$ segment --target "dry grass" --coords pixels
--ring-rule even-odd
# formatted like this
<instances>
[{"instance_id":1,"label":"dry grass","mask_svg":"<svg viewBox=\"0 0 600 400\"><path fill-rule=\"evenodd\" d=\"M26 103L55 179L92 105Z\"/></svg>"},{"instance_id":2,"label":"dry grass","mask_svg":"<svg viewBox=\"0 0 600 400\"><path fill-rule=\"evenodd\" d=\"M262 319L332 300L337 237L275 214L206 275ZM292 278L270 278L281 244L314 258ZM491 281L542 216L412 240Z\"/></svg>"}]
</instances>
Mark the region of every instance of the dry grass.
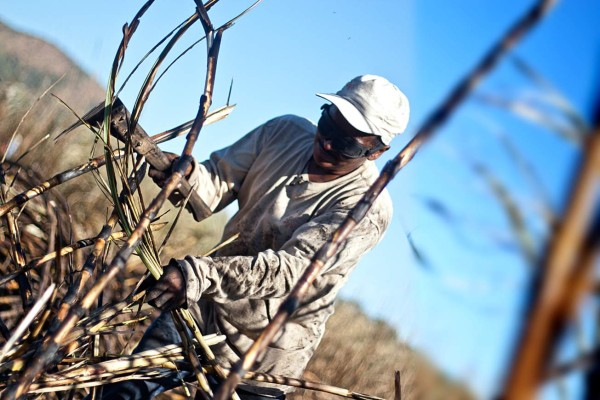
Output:
<instances>
[{"instance_id":1,"label":"dry grass","mask_svg":"<svg viewBox=\"0 0 600 400\"><path fill-rule=\"evenodd\" d=\"M315 355L308 365L304 378L308 380L315 380L388 399L394 399L394 371L400 371L402 395L402 399L469 399L473 397L464 387L454 384L433 367L424 357L399 340L395 331L386 322L373 320L363 313L355 303L341 302L337 305L335 314L328 321L325 335ZM329 399L334 397L324 393L299 391L290 397L296 399Z\"/></svg>"}]
</instances>

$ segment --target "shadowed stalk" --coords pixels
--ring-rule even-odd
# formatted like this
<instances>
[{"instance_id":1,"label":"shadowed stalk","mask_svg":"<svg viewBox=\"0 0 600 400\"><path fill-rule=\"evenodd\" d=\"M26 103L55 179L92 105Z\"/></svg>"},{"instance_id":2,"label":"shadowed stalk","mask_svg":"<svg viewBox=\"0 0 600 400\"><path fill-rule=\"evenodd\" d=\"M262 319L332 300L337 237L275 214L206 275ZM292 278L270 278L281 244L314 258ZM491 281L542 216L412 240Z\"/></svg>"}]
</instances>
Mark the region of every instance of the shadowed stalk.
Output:
<instances>
[{"instance_id":1,"label":"shadowed stalk","mask_svg":"<svg viewBox=\"0 0 600 400\"><path fill-rule=\"evenodd\" d=\"M11 252L10 250L11 256L18 270L16 277L23 309L25 311L27 311L33 301L33 295L32 290L27 273L20 271L26 264L24 251L21 244L19 228L16 222L16 218L11 212L3 216L8 230ZM6 186L4 165L0 162L0 198L4 204L7 190Z\"/></svg>"},{"instance_id":2,"label":"shadowed stalk","mask_svg":"<svg viewBox=\"0 0 600 400\"><path fill-rule=\"evenodd\" d=\"M245 354L234 366L228 378L215 395L215 400L227 400L246 372L250 370L257 359L261 359L270 343L299 305L315 278L319 275L322 269L356 225L362 220L378 196L397 173L403 167L411 160L419 149L450 116L485 75L489 73L503 55L516 44L518 40L540 20L555 2L551 0L543 0L538 2L521 18L512 26L504 36L483 58L480 62L452 91L447 98L425 121L414 137L401 152L386 164L380 175L329 240L317 251L310 264L269 324Z\"/></svg>"},{"instance_id":3,"label":"shadowed stalk","mask_svg":"<svg viewBox=\"0 0 600 400\"><path fill-rule=\"evenodd\" d=\"M182 344L172 344L142 352L72 369L64 370L56 374L50 379L44 379L32 385L30 393L39 393L68 390L66 388L78 388L104 385L115 381L114 378L123 377L118 380L130 380L134 374L136 379L153 379L152 373L156 368L173 369L179 369L178 365L184 360ZM359 393L343 388L316 382L256 372L249 372L245 374L244 379L251 380L258 382L279 384L302 389L322 392L348 398L361 399L382 400L378 397ZM225 340L225 336L206 336L203 340L211 346ZM215 373L214 368L210 366L205 366L203 373ZM228 373L228 369L224 369L224 373Z\"/></svg>"},{"instance_id":4,"label":"shadowed stalk","mask_svg":"<svg viewBox=\"0 0 600 400\"><path fill-rule=\"evenodd\" d=\"M14 279L19 275L23 273L31 270L49 261L56 259L57 257L66 255L83 248L90 246L95 243L97 237L93 238L82 239L71 245L61 248L60 252L54 251L40 258L31 261L19 269L19 270L9 274L3 275L0 279L0 286ZM113 240L120 239L126 236L125 232L118 232L110 235L106 240Z\"/></svg>"},{"instance_id":5,"label":"shadowed stalk","mask_svg":"<svg viewBox=\"0 0 600 400\"><path fill-rule=\"evenodd\" d=\"M27 273L24 269L25 265L25 254L21 245L20 234L16 221L13 215L9 213L5 217L11 245L11 254L17 268L17 271L12 278L17 280L22 306L24 311L27 311L33 300L33 295L32 290Z\"/></svg>"},{"instance_id":6,"label":"shadowed stalk","mask_svg":"<svg viewBox=\"0 0 600 400\"><path fill-rule=\"evenodd\" d=\"M40 298L29 311L25 317L14 331L10 339L5 343L0 354L0 363L3 361L5 356L10 349L21 337L21 336L30 325L36 317L46 304L55 290L55 284L51 284Z\"/></svg>"},{"instance_id":7,"label":"shadowed stalk","mask_svg":"<svg viewBox=\"0 0 600 400\"><path fill-rule=\"evenodd\" d=\"M205 400L211 400L213 393L205 374L203 371L198 355L194 349L193 342L190 334L186 329L185 324L181 315L177 310L173 310L171 314L174 324L179 333L182 340L182 344L183 352L190 363L192 367L192 371L198 383L199 395Z\"/></svg>"},{"instance_id":8,"label":"shadowed stalk","mask_svg":"<svg viewBox=\"0 0 600 400\"><path fill-rule=\"evenodd\" d=\"M396 370L395 373L394 380L395 378L395 391L394 400L401 400L402 397L401 392L401 380L400 371Z\"/></svg>"},{"instance_id":9,"label":"shadowed stalk","mask_svg":"<svg viewBox=\"0 0 600 400\"><path fill-rule=\"evenodd\" d=\"M10 200L0 206L0 216L4 216L9 211L24 204L28 201L44 193L48 190L70 180L97 169L104 165L105 165L105 156L101 156L93 159L86 163L62 172L56 175L50 179L14 197ZM123 157L123 151L117 150L111 154L112 159L117 159Z\"/></svg>"},{"instance_id":10,"label":"shadowed stalk","mask_svg":"<svg viewBox=\"0 0 600 400\"><path fill-rule=\"evenodd\" d=\"M211 349L199 330L191 313L186 309L181 309L177 312L180 313L182 319L190 330L199 344L202 351L206 359L206 363L212 366L216 374L221 380L225 380L228 374L218 363ZM233 400L239 400L239 396L235 392L231 394ZM209 393L212 397L212 392Z\"/></svg>"},{"instance_id":11,"label":"shadowed stalk","mask_svg":"<svg viewBox=\"0 0 600 400\"><path fill-rule=\"evenodd\" d=\"M60 214L57 211L56 205L54 201L50 201L49 208L53 209L53 213L56 218L57 232L57 236L55 241L54 239L54 248L57 255L54 262L55 267L52 276L52 282L61 282L62 277L61 276L64 269L65 273L64 275L65 281L70 277L68 271L71 270L72 272L72 264L73 260L71 256L73 252L68 253L64 258L61 253L61 249L64 244L61 237L62 234L61 227L62 222Z\"/></svg>"},{"instance_id":12,"label":"shadowed stalk","mask_svg":"<svg viewBox=\"0 0 600 400\"><path fill-rule=\"evenodd\" d=\"M6 340L8 340L10 336L10 332L3 320L0 317L0 335Z\"/></svg>"},{"instance_id":13,"label":"shadowed stalk","mask_svg":"<svg viewBox=\"0 0 600 400\"><path fill-rule=\"evenodd\" d=\"M112 231L117 221L118 216L114 209L107 223L103 227L94 242L94 246L93 250L86 259L81 272L77 277L76 281L70 286L68 291L63 300L56 318L57 322L61 321L66 317L68 310L75 302L79 300L81 292L88 279L92 276L97 261L104 252L106 243L113 237ZM138 185L145 174L145 163L140 169L136 170L131 178L129 179L128 184L122 191L119 197L123 201L130 195L137 191Z\"/></svg>"},{"instance_id":14,"label":"shadowed stalk","mask_svg":"<svg viewBox=\"0 0 600 400\"><path fill-rule=\"evenodd\" d=\"M57 235L59 231L59 222L56 213L55 207L47 207L48 215L47 217L50 225L48 236L46 251L48 253L53 252L50 250L56 248ZM52 260L47 260L43 265L41 269L42 276L42 280L39 287L38 292L42 292L46 287L48 287L51 281L51 272L53 264ZM31 264L31 262L27 265ZM54 263L56 265L58 263Z\"/></svg>"},{"instance_id":15,"label":"shadowed stalk","mask_svg":"<svg viewBox=\"0 0 600 400\"><path fill-rule=\"evenodd\" d=\"M63 320L67 313L69 307L79 300L81 291L89 278L92 276L97 261L104 252L106 243L113 237L112 231L117 222L118 216L114 209L106 224L102 227L101 231L94 241L94 247L92 251L86 259L81 272L77 277L76 281L70 286L68 292L64 297L56 319L59 322ZM124 187L119 197L123 200L130 194L135 192L139 186L139 183L145 174L145 164L141 168L135 171L133 176L129 180L127 187Z\"/></svg>"},{"instance_id":16,"label":"shadowed stalk","mask_svg":"<svg viewBox=\"0 0 600 400\"><path fill-rule=\"evenodd\" d=\"M531 399L535 397L536 391L543 378L543 367L552 353L553 347L566 323L565 309L572 308L574 300L568 300L570 289L567 284L571 280L579 281L576 271L578 262L587 261L579 259L578 255L582 253L586 233L597 204L597 187L600 177L600 100L596 112L595 130L584 145L580 164L576 172L566 209L562 219L558 224L549 241L547 249L532 282L530 299L527 305L527 318L524 323L506 383L504 399Z\"/></svg>"}]
</instances>

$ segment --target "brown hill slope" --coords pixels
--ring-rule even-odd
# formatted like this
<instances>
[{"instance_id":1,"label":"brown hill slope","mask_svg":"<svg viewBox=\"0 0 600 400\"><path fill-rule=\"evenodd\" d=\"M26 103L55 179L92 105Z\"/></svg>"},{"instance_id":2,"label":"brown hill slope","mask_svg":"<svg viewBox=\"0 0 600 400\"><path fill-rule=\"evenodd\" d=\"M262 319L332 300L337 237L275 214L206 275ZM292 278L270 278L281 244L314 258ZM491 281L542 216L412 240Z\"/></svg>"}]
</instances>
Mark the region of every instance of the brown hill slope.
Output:
<instances>
[{"instance_id":1,"label":"brown hill slope","mask_svg":"<svg viewBox=\"0 0 600 400\"><path fill-rule=\"evenodd\" d=\"M44 83L52 82L66 73L64 85L60 86L61 91L65 96L64 100L77 106L88 106L103 98L103 88L76 65L62 52L57 48L41 39L14 31L0 22L0 52L3 64L2 73L2 80L28 83L29 88L36 89L44 87ZM8 65L18 65L20 68L4 68Z\"/></svg>"}]
</instances>

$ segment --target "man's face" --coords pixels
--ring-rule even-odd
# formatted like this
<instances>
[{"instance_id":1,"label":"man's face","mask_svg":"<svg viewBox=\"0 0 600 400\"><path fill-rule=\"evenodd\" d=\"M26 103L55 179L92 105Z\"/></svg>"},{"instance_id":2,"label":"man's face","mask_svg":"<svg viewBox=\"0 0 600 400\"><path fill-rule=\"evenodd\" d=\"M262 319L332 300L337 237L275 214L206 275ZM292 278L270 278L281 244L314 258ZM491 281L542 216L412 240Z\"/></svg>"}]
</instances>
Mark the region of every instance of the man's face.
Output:
<instances>
[{"instance_id":1,"label":"man's face","mask_svg":"<svg viewBox=\"0 0 600 400\"><path fill-rule=\"evenodd\" d=\"M376 151L359 156L361 148L368 150L376 148L379 143L378 137L361 132L357 130L349 124L335 106L330 106L324 109L322 119L319 124L315 138L313 150L313 159L316 165L324 172L333 175L341 176L353 171L365 162L367 159L372 160L376 159L390 147L388 146ZM351 155L356 158L350 158Z\"/></svg>"}]
</instances>

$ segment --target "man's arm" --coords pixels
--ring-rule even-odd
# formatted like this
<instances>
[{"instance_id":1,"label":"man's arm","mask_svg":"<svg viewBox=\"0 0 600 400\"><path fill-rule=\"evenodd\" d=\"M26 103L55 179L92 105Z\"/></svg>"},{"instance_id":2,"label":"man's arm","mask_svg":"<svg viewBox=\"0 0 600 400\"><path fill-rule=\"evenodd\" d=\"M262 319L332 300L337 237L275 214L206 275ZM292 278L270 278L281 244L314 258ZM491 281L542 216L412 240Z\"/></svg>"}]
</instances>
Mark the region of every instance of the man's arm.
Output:
<instances>
[{"instance_id":1,"label":"man's arm","mask_svg":"<svg viewBox=\"0 0 600 400\"><path fill-rule=\"evenodd\" d=\"M310 262L311 258L333 233L345 217L348 212L332 211L316 218L299 228L288 242L278 251L268 250L260 253L256 256L206 257L188 257L177 261L183 272L186 284L186 299L189 305L199 300L200 296L218 302L227 302L245 298L254 299L280 298L288 295ZM344 276L355 266L361 256L373 248L382 237L391 216L391 209L376 209L369 213L353 231L327 266L326 271L336 270L338 276Z\"/></svg>"},{"instance_id":2,"label":"man's arm","mask_svg":"<svg viewBox=\"0 0 600 400\"><path fill-rule=\"evenodd\" d=\"M208 206L210 210L204 215L193 214L194 218L199 221L224 208L237 198L237 193L254 161L258 157L271 124L266 123L248 133L232 145L212 153L209 159L199 164L194 160L191 167L186 172L185 177L201 198ZM150 168L149 175L159 187L163 187L169 174ZM168 199L177 206L184 198L178 193ZM173 164L177 159L178 155L168 153L169 158Z\"/></svg>"}]
</instances>

